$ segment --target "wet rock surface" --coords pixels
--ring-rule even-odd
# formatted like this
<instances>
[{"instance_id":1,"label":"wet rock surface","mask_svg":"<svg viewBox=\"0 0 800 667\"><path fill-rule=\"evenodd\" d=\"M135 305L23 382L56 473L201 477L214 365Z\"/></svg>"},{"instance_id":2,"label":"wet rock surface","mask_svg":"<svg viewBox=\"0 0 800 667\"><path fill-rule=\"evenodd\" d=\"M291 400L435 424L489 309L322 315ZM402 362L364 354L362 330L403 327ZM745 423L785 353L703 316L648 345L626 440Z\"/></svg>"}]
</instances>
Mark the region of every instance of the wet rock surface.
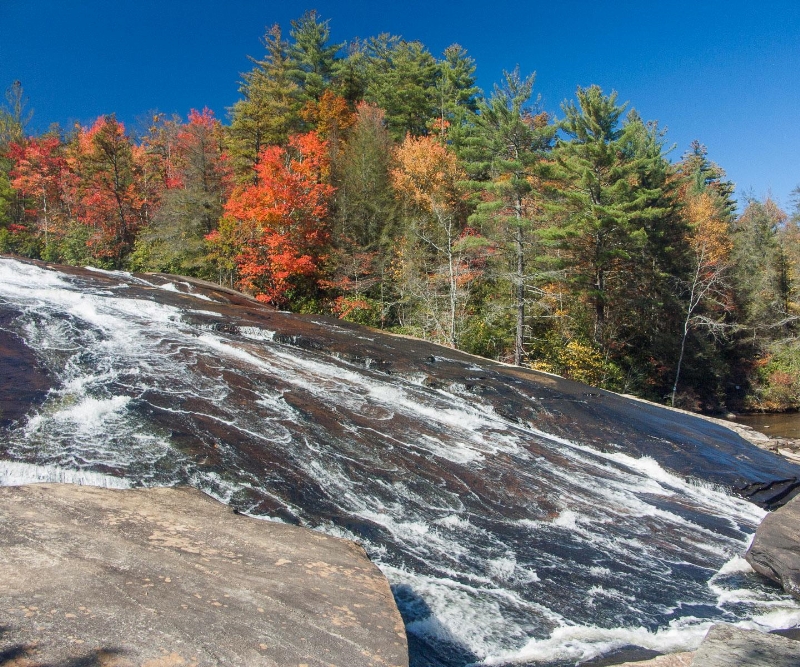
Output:
<instances>
[{"instance_id":1,"label":"wet rock surface","mask_svg":"<svg viewBox=\"0 0 800 667\"><path fill-rule=\"evenodd\" d=\"M746 555L746 559L756 571L778 583L789 593L800 600L800 497L796 497L778 510L767 515L757 529L753 542Z\"/></svg>"},{"instance_id":2,"label":"wet rock surface","mask_svg":"<svg viewBox=\"0 0 800 667\"><path fill-rule=\"evenodd\" d=\"M229 665L379 667L408 665L406 641L402 623L386 579L355 544L308 530L240 516L198 491L189 489L110 490L68 485L33 485L0 488L0 663L20 667L83 665L168 667L182 665Z\"/></svg>"},{"instance_id":3,"label":"wet rock surface","mask_svg":"<svg viewBox=\"0 0 800 667\"><path fill-rule=\"evenodd\" d=\"M472 397L511 423L530 423L545 431L587 444L606 452L622 452L635 457L649 456L671 471L723 486L768 509L780 506L800 491L800 465L787 463L750 444L727 428L722 420L707 420L682 411L672 410L548 374L504 365L415 339L389 335L339 320L276 311L242 294L202 280L150 273L141 280L132 276L121 290L119 274L58 266L53 268L91 289L186 309L185 321L233 338L247 339L253 329L270 331L270 340L280 345L321 355L378 376L412 378L433 391ZM29 361L30 350L24 350L24 358L12 351L0 358L0 379L19 368L13 380L0 381L0 386L10 395L16 386L45 387L40 367ZM322 406L301 403L294 407L307 411L325 428L336 428L335 420L322 413ZM0 307L0 332L4 321L13 320L13 313L4 312ZM234 377L244 397L253 389ZM163 415L157 405L149 412L157 422ZM20 411L24 397L18 396ZM204 309L197 310L198 298ZM34 402L39 393L27 399Z\"/></svg>"},{"instance_id":4,"label":"wet rock surface","mask_svg":"<svg viewBox=\"0 0 800 667\"><path fill-rule=\"evenodd\" d=\"M5 318L7 324L19 314L10 309L0 315L0 427L7 427L24 417L32 407L41 403L51 385L47 372L39 363L34 352L25 343L21 337L3 326Z\"/></svg>"},{"instance_id":5,"label":"wet rock surface","mask_svg":"<svg viewBox=\"0 0 800 667\"><path fill-rule=\"evenodd\" d=\"M694 656L691 667L796 667L800 664L800 642L777 635L742 629L728 624L716 624L710 629Z\"/></svg>"}]
</instances>

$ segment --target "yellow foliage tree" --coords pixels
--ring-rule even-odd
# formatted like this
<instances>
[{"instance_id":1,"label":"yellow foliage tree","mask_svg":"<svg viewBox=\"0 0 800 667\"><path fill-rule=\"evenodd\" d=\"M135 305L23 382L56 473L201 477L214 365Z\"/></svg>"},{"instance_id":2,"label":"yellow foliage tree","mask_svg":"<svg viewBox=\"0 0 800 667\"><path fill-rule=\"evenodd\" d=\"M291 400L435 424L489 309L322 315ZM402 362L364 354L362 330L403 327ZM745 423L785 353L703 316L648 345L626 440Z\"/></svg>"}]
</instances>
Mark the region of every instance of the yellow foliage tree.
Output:
<instances>
[{"instance_id":1,"label":"yellow foliage tree","mask_svg":"<svg viewBox=\"0 0 800 667\"><path fill-rule=\"evenodd\" d=\"M688 335L694 329L704 328L715 335L724 328L724 320L731 307L729 286L726 281L726 274L729 267L732 244L725 215L713 191L705 190L696 194L688 193L685 208L685 217L690 229L688 241L690 250L691 274L686 286L686 306L679 357L671 397L671 404L674 406Z\"/></svg>"}]
</instances>

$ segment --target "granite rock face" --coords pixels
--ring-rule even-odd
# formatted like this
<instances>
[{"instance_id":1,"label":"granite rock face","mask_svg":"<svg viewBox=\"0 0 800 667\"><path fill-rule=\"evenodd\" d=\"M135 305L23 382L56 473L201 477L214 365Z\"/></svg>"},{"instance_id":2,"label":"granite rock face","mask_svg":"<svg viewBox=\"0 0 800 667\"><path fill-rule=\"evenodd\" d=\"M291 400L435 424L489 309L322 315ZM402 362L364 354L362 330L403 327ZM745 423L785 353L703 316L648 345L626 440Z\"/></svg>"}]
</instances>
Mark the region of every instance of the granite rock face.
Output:
<instances>
[{"instance_id":1,"label":"granite rock face","mask_svg":"<svg viewBox=\"0 0 800 667\"><path fill-rule=\"evenodd\" d=\"M405 632L386 579L356 544L301 528L239 516L198 491L187 489L112 490L66 485L35 485L0 488L0 663L24 667L86 664L114 667L192 665L232 665L380 667L409 665Z\"/></svg>"},{"instance_id":2,"label":"granite rock face","mask_svg":"<svg viewBox=\"0 0 800 667\"><path fill-rule=\"evenodd\" d=\"M767 634L751 630L746 630L726 624L718 624L711 627L691 663L691 667L798 667L800 663L800 642L773 634Z\"/></svg>"},{"instance_id":3,"label":"granite rock face","mask_svg":"<svg viewBox=\"0 0 800 667\"><path fill-rule=\"evenodd\" d=\"M786 505L767 515L759 526L752 544L746 555L747 560L755 570L782 585L785 590L800 600L800 497L795 497Z\"/></svg>"}]
</instances>

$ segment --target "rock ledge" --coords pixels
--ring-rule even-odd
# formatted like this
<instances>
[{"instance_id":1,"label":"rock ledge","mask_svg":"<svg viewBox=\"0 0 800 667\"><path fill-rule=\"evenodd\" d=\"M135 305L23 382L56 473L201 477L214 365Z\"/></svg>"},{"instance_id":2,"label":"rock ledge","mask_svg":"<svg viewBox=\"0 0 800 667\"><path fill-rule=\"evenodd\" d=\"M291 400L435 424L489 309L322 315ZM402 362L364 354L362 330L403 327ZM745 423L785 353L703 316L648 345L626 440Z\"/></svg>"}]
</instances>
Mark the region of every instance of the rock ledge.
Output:
<instances>
[{"instance_id":1,"label":"rock ledge","mask_svg":"<svg viewBox=\"0 0 800 667\"><path fill-rule=\"evenodd\" d=\"M26 667L81 664L109 667L200 665L395 666L408 666L406 634L386 580L356 544L300 528L235 515L223 505L192 489L111 490L77 486L44 484L0 488L0 655L4 664Z\"/></svg>"}]
</instances>

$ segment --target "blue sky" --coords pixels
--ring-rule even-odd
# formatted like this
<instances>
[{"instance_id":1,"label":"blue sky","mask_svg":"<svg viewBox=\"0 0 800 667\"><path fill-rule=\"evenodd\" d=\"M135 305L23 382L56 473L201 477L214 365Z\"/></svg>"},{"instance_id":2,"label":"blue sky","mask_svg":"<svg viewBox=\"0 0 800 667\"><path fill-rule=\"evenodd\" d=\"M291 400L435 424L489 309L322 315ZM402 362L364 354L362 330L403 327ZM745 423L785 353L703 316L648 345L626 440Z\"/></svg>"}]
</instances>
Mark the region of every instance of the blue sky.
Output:
<instances>
[{"instance_id":1,"label":"blue sky","mask_svg":"<svg viewBox=\"0 0 800 667\"><path fill-rule=\"evenodd\" d=\"M772 196L785 207L790 206L790 193L800 182L800 1L755 2L677 1L666 3L621 1L477 2L362 2L237 0L0 0L0 89L19 78L35 112L31 130L42 131L55 121L67 127L76 121L87 124L103 113L113 113L130 125L153 110L184 115L192 108L211 107L221 119L238 97L237 81L251 67L246 55L262 56L261 38L267 26L277 22L288 32L290 20L313 8L330 22L334 42L387 32L422 41L437 57L451 43L462 44L478 63L479 84L488 92L504 71L519 65L523 73L537 72L536 88L545 109L559 115L562 100L574 98L575 87L598 83L605 91L615 90L646 118L668 127L668 142L678 145L669 156L676 160L694 138L700 140L737 185L739 195Z\"/></svg>"}]
</instances>

